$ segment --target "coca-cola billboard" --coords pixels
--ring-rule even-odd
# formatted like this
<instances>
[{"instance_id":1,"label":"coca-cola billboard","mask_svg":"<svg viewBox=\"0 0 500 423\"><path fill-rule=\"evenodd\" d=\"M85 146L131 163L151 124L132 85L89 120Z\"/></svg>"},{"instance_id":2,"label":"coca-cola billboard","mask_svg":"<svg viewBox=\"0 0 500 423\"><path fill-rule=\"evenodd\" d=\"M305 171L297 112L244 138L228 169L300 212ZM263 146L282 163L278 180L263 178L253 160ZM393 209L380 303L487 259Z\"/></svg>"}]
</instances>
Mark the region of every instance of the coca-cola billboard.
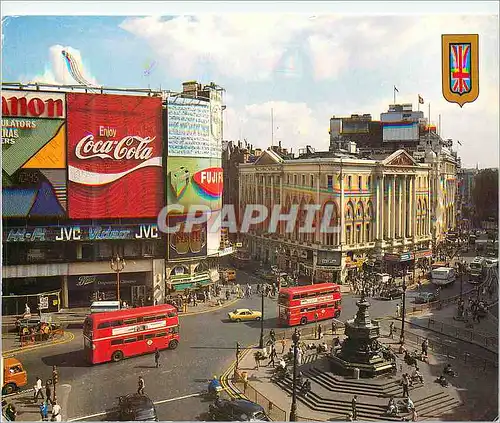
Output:
<instances>
[{"instance_id":1,"label":"coca-cola billboard","mask_svg":"<svg viewBox=\"0 0 500 423\"><path fill-rule=\"evenodd\" d=\"M156 217L163 206L162 151L162 143L161 98L118 95L70 93L67 97L68 155L68 201L69 217L74 219L89 218L121 218Z\"/></svg>"}]
</instances>

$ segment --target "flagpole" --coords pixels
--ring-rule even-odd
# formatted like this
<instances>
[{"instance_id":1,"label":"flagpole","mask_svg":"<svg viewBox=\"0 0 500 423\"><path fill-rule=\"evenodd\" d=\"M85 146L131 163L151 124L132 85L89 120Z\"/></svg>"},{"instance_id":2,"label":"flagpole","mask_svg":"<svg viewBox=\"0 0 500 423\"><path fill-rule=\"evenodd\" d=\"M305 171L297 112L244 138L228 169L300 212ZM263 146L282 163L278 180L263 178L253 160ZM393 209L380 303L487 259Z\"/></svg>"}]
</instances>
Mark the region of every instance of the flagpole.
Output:
<instances>
[{"instance_id":1,"label":"flagpole","mask_svg":"<svg viewBox=\"0 0 500 423\"><path fill-rule=\"evenodd\" d=\"M439 114L438 117L438 134L440 137L441 133L441 114Z\"/></svg>"},{"instance_id":2,"label":"flagpole","mask_svg":"<svg viewBox=\"0 0 500 423\"><path fill-rule=\"evenodd\" d=\"M431 118L431 105L429 101L428 112L429 128L429 134L430 134Z\"/></svg>"},{"instance_id":3,"label":"flagpole","mask_svg":"<svg viewBox=\"0 0 500 423\"><path fill-rule=\"evenodd\" d=\"M417 106L418 104L417 108L418 107L417 111L420 111L420 95L418 95L417 100Z\"/></svg>"},{"instance_id":4,"label":"flagpole","mask_svg":"<svg viewBox=\"0 0 500 423\"><path fill-rule=\"evenodd\" d=\"M273 148L274 144L274 115L273 108L271 108L271 118L272 134L272 141L271 145Z\"/></svg>"},{"instance_id":5,"label":"flagpole","mask_svg":"<svg viewBox=\"0 0 500 423\"><path fill-rule=\"evenodd\" d=\"M396 102L396 88L394 85L393 90L393 103L395 106Z\"/></svg>"}]
</instances>

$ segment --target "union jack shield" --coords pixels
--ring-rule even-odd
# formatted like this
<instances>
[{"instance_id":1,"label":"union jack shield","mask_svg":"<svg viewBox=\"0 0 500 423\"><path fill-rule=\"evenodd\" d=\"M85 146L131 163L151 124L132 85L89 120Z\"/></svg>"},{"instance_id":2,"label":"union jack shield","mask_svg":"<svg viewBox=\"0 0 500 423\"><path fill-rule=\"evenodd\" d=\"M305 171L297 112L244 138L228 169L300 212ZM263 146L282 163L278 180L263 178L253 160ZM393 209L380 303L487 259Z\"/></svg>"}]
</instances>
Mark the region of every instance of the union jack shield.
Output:
<instances>
[{"instance_id":1,"label":"union jack shield","mask_svg":"<svg viewBox=\"0 0 500 423\"><path fill-rule=\"evenodd\" d=\"M442 36L442 90L444 98L449 102L456 103L462 107L466 103L472 102L477 99L479 94L478 41L479 36L476 34L462 34L458 35L448 34Z\"/></svg>"}]
</instances>

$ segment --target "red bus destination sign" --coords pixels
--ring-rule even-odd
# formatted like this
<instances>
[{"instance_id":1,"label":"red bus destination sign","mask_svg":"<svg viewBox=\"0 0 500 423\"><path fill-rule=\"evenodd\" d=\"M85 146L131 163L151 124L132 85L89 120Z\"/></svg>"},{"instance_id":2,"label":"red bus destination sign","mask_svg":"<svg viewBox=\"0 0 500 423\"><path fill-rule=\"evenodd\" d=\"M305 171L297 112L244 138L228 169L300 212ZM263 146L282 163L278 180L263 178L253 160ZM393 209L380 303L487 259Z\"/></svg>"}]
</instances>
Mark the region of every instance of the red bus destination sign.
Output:
<instances>
[{"instance_id":1,"label":"red bus destination sign","mask_svg":"<svg viewBox=\"0 0 500 423\"><path fill-rule=\"evenodd\" d=\"M83 241L128 240L157 239L161 237L156 224L142 224L140 225L123 225L117 226L113 225L93 226L80 225L35 227L21 227L4 229L3 234L3 241L8 243L21 242L60 242Z\"/></svg>"}]
</instances>

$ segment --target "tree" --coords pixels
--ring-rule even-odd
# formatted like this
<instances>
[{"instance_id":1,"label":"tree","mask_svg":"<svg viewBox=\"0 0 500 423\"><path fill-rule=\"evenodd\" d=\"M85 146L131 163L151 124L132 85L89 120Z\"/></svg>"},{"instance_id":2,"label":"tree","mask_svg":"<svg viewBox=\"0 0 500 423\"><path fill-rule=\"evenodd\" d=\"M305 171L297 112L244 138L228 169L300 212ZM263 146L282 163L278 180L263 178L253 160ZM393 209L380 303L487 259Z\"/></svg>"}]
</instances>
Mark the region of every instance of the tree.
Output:
<instances>
[{"instance_id":1,"label":"tree","mask_svg":"<svg viewBox=\"0 0 500 423\"><path fill-rule=\"evenodd\" d=\"M476 176L472 195L475 207L476 217L479 222L490 219L497 221L498 219L498 169L483 169Z\"/></svg>"}]
</instances>

